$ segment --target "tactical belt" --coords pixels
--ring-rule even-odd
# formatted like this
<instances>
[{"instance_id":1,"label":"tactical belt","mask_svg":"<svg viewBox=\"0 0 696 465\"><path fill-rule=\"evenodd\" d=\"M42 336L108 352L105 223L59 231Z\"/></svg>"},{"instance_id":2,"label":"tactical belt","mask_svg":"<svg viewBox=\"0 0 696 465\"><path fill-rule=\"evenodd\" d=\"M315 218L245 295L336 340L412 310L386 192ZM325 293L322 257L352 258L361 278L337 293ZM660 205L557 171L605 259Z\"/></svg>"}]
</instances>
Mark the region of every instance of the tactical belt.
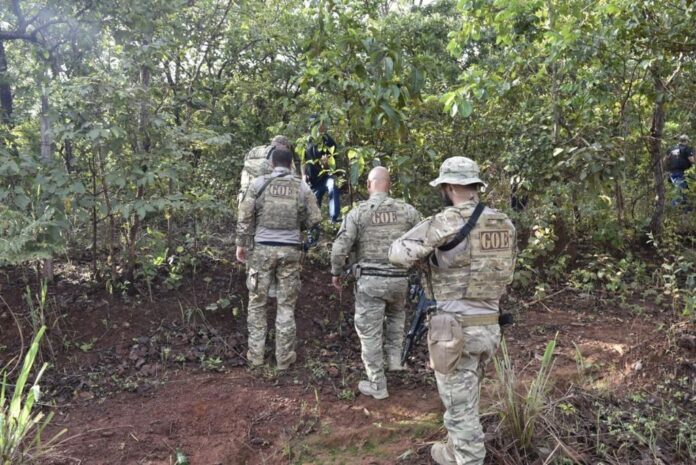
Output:
<instances>
[{"instance_id":1,"label":"tactical belt","mask_svg":"<svg viewBox=\"0 0 696 465\"><path fill-rule=\"evenodd\" d=\"M499 316L496 312L495 314L475 315L454 315L455 319L459 322L462 327L480 326L497 325L499 324Z\"/></svg>"},{"instance_id":2,"label":"tactical belt","mask_svg":"<svg viewBox=\"0 0 696 465\"><path fill-rule=\"evenodd\" d=\"M301 244L293 243L288 243L272 241L257 241L256 244L268 246L279 247L291 247L300 249L301 248Z\"/></svg>"},{"instance_id":3,"label":"tactical belt","mask_svg":"<svg viewBox=\"0 0 696 465\"><path fill-rule=\"evenodd\" d=\"M405 278L409 276L409 275L406 271L392 271L383 269L371 268L366 268L360 267L359 272L360 276L375 276L382 277Z\"/></svg>"}]
</instances>

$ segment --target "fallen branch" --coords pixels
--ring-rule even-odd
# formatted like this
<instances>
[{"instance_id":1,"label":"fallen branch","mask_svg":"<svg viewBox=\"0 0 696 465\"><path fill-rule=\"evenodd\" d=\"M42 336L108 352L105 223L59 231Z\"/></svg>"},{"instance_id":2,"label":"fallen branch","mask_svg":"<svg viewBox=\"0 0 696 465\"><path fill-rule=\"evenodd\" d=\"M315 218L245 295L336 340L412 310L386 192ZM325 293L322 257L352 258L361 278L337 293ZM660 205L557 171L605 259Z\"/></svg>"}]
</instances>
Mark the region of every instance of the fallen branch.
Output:
<instances>
[{"instance_id":1,"label":"fallen branch","mask_svg":"<svg viewBox=\"0 0 696 465\"><path fill-rule=\"evenodd\" d=\"M570 289L570 288L571 287L567 286L562 289L553 293L547 295L534 300L530 302L524 303L522 305L523 308L527 308L531 306L542 302L543 301L556 296Z\"/></svg>"}]
</instances>

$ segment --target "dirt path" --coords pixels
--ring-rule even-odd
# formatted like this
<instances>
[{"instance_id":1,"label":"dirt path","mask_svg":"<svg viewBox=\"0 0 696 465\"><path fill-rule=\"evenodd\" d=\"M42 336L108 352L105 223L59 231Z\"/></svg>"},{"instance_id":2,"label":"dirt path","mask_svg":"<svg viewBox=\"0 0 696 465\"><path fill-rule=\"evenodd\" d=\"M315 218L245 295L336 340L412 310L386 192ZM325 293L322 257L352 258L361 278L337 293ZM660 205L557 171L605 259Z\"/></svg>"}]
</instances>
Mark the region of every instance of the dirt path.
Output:
<instances>
[{"instance_id":1,"label":"dirt path","mask_svg":"<svg viewBox=\"0 0 696 465\"><path fill-rule=\"evenodd\" d=\"M425 348L420 346L412 371L389 375L390 398L384 402L360 396L355 388L362 375L357 338L350 326L352 300L348 292L340 299L328 288L329 275L315 269L306 275L297 314L300 342L298 363L287 372L278 373L270 365L253 371L241 366L245 336L242 279L237 268L210 269L186 288L173 292L158 291L156 306L141 296L123 302L97 289L85 290L78 282L60 281L53 294L56 315L65 313L61 335L74 341L57 350L50 392L58 406L51 431L68 427L70 440L61 445L61 456L48 462L54 464L173 464L177 449L184 453L192 465L331 464L387 465L429 463L427 444L441 437L441 406L431 373L427 370ZM656 377L674 375L678 367L658 362L664 347L654 319L598 307L595 302L566 293L525 309L521 302L507 301L507 309L522 309L515 325L504 331L516 366L534 370L547 342L559 333L554 376L559 392L580 381L618 392L640 387ZM232 302L227 310L205 311L186 319L194 300L201 309L225 296ZM2 289L13 309L21 308L22 286L9 284ZM7 347L17 338L7 328L0 333L0 342ZM339 312L342 308L345 318L339 335ZM484 405L492 403L484 391Z\"/></svg>"}]
</instances>

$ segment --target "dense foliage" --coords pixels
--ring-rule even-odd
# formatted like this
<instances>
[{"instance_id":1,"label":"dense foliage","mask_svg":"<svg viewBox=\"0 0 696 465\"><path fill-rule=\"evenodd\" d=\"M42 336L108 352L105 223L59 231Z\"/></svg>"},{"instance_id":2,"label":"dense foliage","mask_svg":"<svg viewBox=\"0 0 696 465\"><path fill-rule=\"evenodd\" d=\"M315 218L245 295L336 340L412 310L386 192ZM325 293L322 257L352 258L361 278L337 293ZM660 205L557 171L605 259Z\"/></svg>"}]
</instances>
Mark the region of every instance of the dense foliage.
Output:
<instances>
[{"instance_id":1,"label":"dense foliage","mask_svg":"<svg viewBox=\"0 0 696 465\"><path fill-rule=\"evenodd\" d=\"M59 255L91 262L93 277L111 285L148 277L157 267L186 265L214 244L226 244L233 233L235 197L244 153L281 132L296 141L299 156L309 135L309 115L318 113L339 145L333 168L342 174L346 201L362 198L365 169L377 163L390 167L395 176L394 190L430 214L439 201L427 184L445 157L463 154L478 160L490 182L487 202L508 210L511 196L526 207L514 213L522 232L520 282L526 285L564 273L577 258L596 263L604 252L616 255L649 242L662 244L687 217L680 208L669 208L672 192L665 182L661 159L678 134L696 130L694 68L693 1L525 0L398 1L316 0L309 1L153 0L142 2L127 0L10 0L0 6L0 265L45 261ZM540 257L552 260L553 265L538 267Z\"/></svg>"}]
</instances>

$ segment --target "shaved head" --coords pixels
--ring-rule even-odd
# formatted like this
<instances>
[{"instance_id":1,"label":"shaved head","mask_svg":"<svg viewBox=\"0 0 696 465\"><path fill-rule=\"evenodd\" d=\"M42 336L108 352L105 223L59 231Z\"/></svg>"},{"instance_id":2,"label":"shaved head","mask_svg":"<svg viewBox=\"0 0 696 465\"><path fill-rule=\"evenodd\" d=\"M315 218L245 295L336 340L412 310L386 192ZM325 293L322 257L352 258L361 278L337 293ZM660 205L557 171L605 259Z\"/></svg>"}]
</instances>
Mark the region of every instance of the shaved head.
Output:
<instances>
[{"instance_id":1,"label":"shaved head","mask_svg":"<svg viewBox=\"0 0 696 465\"><path fill-rule=\"evenodd\" d=\"M379 166L371 170L368 176L368 193L383 192L388 192L390 185L390 178L389 171L385 167Z\"/></svg>"}]
</instances>

